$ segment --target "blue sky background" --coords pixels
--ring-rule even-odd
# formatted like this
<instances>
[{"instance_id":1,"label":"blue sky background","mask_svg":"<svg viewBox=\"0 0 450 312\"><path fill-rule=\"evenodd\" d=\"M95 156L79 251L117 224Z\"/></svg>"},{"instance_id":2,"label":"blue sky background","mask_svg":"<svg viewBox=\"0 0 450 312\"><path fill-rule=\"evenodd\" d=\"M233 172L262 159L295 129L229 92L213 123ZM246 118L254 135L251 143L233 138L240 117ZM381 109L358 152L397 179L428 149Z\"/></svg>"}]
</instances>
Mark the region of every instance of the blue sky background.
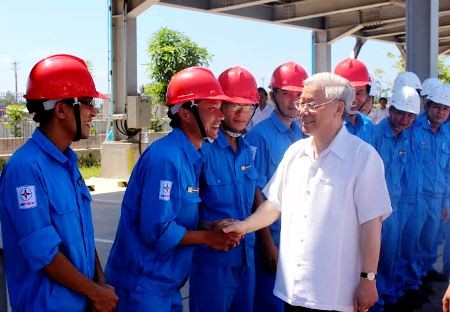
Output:
<instances>
[{"instance_id":1,"label":"blue sky background","mask_svg":"<svg viewBox=\"0 0 450 312\"><path fill-rule=\"evenodd\" d=\"M0 1L0 11L2 15L0 22L1 35L0 54L0 92L14 91L15 85L12 62L18 61L18 92L25 92L27 77L31 68L38 60L55 53L67 53L76 55L91 62L96 85L99 91L108 92L108 21L107 0L16 0L14 1ZM153 33L164 26L182 32L199 45L205 47L214 56L209 68L218 76L226 68L237 65L243 66L253 73L259 85L267 87L273 70L281 63L292 60L301 64L311 75L311 31L290 27L180 9L164 6L154 5L137 18L138 85L149 83L149 79L144 66L150 59L147 53L147 44ZM372 74L377 67L384 70L386 80L393 81L396 73L391 60L385 57L389 51L399 56L398 50L394 45L377 41L368 41L362 48L359 57L367 66ZM351 53L355 40L349 36L332 44L332 68Z\"/></svg>"}]
</instances>

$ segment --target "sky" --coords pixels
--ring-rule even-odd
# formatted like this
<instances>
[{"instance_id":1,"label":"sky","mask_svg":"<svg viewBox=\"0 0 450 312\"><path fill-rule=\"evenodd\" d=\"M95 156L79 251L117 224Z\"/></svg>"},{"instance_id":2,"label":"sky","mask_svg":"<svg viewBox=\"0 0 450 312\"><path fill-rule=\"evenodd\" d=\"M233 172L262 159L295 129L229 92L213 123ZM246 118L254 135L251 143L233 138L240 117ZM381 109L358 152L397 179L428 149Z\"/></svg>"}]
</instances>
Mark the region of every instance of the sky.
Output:
<instances>
[{"instance_id":1,"label":"sky","mask_svg":"<svg viewBox=\"0 0 450 312\"><path fill-rule=\"evenodd\" d=\"M57 53L66 53L75 55L89 61L92 65L94 79L97 89L102 92L108 92L108 11L107 0L15 0L13 1L0 1L0 10L2 17L0 21L0 92L15 91L15 78L12 62L18 62L17 76L18 92L25 92L27 77L33 65L42 58ZM182 32L197 44L207 49L214 56L209 66L216 76L229 67L240 65L249 70L255 77L259 86L267 87L272 73L277 66L287 61L295 61L301 65L311 74L312 63L311 50L311 31L291 27L212 14L157 5L153 5L137 18L137 42L138 86L150 83L145 65L151 61L147 51L148 41L156 31L163 27ZM372 75L377 67L385 72L384 80L393 81L397 73L392 61L385 56L389 52L399 56L397 48L392 44L368 40L362 48L358 58L365 63ZM332 70L337 63L350 55L355 42L355 38L347 37L332 43Z\"/></svg>"}]
</instances>

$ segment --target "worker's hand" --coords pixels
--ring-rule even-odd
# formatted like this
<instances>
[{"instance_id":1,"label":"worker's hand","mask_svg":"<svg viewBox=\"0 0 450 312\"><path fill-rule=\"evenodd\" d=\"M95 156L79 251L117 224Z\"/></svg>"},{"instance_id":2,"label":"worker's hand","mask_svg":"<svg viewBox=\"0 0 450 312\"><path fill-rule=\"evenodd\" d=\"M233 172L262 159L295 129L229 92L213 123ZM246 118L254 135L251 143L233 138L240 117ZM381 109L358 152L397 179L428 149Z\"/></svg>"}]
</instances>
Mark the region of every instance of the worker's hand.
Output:
<instances>
[{"instance_id":1,"label":"worker's hand","mask_svg":"<svg viewBox=\"0 0 450 312\"><path fill-rule=\"evenodd\" d=\"M230 223L225 227L221 230L225 233L234 233L238 234L242 236L246 234L246 222L244 221L235 221Z\"/></svg>"},{"instance_id":2,"label":"worker's hand","mask_svg":"<svg viewBox=\"0 0 450 312\"><path fill-rule=\"evenodd\" d=\"M207 245L217 250L220 250L227 251L235 247L239 244L242 235L235 233L225 233L222 231L216 231L213 229L211 229L207 231L208 235L207 241Z\"/></svg>"},{"instance_id":3,"label":"worker's hand","mask_svg":"<svg viewBox=\"0 0 450 312\"><path fill-rule=\"evenodd\" d=\"M441 220L444 224L445 223L449 220L450 216L450 209L445 207L443 208L442 209L441 216Z\"/></svg>"},{"instance_id":4,"label":"worker's hand","mask_svg":"<svg viewBox=\"0 0 450 312\"><path fill-rule=\"evenodd\" d=\"M276 273L277 269L278 255L279 251L277 247L274 243L273 240L271 240L267 242L266 241L262 242L262 257L264 265L266 269L269 273Z\"/></svg>"},{"instance_id":5,"label":"worker's hand","mask_svg":"<svg viewBox=\"0 0 450 312\"><path fill-rule=\"evenodd\" d=\"M90 298L93 312L114 312L116 308L117 303L119 299L115 292L114 288L110 285L107 284L103 285L98 285L94 295Z\"/></svg>"},{"instance_id":6,"label":"worker's hand","mask_svg":"<svg viewBox=\"0 0 450 312\"><path fill-rule=\"evenodd\" d=\"M358 284L354 296L354 307L353 311L356 312L358 311L363 312L367 311L371 307L378 301L378 295L376 287L376 280L372 281L361 279Z\"/></svg>"},{"instance_id":7,"label":"worker's hand","mask_svg":"<svg viewBox=\"0 0 450 312\"><path fill-rule=\"evenodd\" d=\"M224 232L221 230L229 225L238 220L230 219L224 219L222 220L218 220L212 223L211 229L217 232Z\"/></svg>"},{"instance_id":8,"label":"worker's hand","mask_svg":"<svg viewBox=\"0 0 450 312\"><path fill-rule=\"evenodd\" d=\"M450 286L449 286L446 291L442 300L443 308L443 312L450 312Z\"/></svg>"}]
</instances>

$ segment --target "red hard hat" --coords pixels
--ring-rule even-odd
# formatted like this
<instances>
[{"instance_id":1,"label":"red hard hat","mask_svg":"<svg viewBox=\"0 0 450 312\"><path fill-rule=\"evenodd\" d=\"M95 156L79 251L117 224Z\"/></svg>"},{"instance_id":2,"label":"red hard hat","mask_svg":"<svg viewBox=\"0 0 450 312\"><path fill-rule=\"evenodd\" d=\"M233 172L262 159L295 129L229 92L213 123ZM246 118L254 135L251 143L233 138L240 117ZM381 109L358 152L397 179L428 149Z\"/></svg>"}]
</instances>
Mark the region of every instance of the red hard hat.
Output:
<instances>
[{"instance_id":1,"label":"red hard hat","mask_svg":"<svg viewBox=\"0 0 450 312\"><path fill-rule=\"evenodd\" d=\"M26 93L24 97L28 100L43 100L82 97L109 98L105 95L100 93L96 90L94 82L85 62L81 59L72 55L62 54L56 54L43 59L34 65L29 75Z\"/></svg>"},{"instance_id":2,"label":"red hard hat","mask_svg":"<svg viewBox=\"0 0 450 312\"><path fill-rule=\"evenodd\" d=\"M301 92L303 89L303 81L309 76L306 72L303 67L294 62L287 62L277 67L273 72L269 86L272 90L275 88L291 91Z\"/></svg>"},{"instance_id":3,"label":"red hard hat","mask_svg":"<svg viewBox=\"0 0 450 312\"><path fill-rule=\"evenodd\" d=\"M222 89L218 81L209 69L202 67L189 67L178 72L172 77L168 85L166 95L166 102L168 106L187 102L193 100L221 100L230 101L231 99L223 93Z\"/></svg>"},{"instance_id":4,"label":"red hard hat","mask_svg":"<svg viewBox=\"0 0 450 312\"><path fill-rule=\"evenodd\" d=\"M219 75L218 80L225 94L231 98L231 102L238 104L257 104L259 100L259 95L257 89L257 84L255 79L253 75L245 69L241 67L237 66L228 69Z\"/></svg>"},{"instance_id":5,"label":"red hard hat","mask_svg":"<svg viewBox=\"0 0 450 312\"><path fill-rule=\"evenodd\" d=\"M371 79L369 74L367 68L364 63L356 59L351 58L347 58L342 61L336 65L334 73L346 79L350 82L353 87L359 87L371 84Z\"/></svg>"}]
</instances>

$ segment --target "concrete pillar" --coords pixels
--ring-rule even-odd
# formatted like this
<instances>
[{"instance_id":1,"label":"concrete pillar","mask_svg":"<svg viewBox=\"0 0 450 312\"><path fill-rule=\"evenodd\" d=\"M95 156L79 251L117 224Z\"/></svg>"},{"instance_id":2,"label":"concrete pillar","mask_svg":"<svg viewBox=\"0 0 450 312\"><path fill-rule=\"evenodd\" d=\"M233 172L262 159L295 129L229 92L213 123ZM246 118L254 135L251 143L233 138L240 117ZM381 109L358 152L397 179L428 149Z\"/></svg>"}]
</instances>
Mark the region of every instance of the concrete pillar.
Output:
<instances>
[{"instance_id":1,"label":"concrete pillar","mask_svg":"<svg viewBox=\"0 0 450 312\"><path fill-rule=\"evenodd\" d=\"M407 54L406 69L417 74L422 81L428 77L438 77L438 36L439 14L439 0L406 0L406 52Z\"/></svg>"},{"instance_id":2,"label":"concrete pillar","mask_svg":"<svg viewBox=\"0 0 450 312\"><path fill-rule=\"evenodd\" d=\"M128 16L126 20L126 91L128 96L132 96L137 95L138 88L137 83L137 35L136 18Z\"/></svg>"},{"instance_id":3,"label":"concrete pillar","mask_svg":"<svg viewBox=\"0 0 450 312\"><path fill-rule=\"evenodd\" d=\"M314 31L312 34L312 59L313 57L312 64L312 73L325 72L331 72L331 46L328 42L327 31Z\"/></svg>"}]
</instances>

